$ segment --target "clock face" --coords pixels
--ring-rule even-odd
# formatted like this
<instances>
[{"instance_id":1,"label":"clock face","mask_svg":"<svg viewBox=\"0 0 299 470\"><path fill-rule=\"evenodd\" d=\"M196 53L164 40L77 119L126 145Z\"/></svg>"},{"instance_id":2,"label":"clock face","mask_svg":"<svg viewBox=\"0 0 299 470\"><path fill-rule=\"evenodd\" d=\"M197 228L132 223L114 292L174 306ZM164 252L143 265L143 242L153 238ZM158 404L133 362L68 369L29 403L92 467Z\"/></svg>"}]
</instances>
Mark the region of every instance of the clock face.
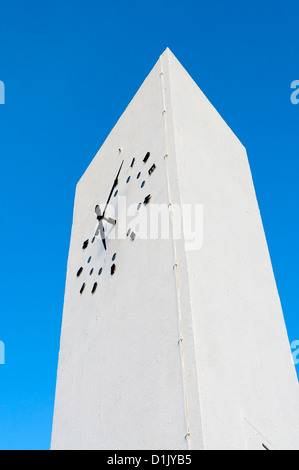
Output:
<instances>
[{"instance_id":1,"label":"clock face","mask_svg":"<svg viewBox=\"0 0 299 470\"><path fill-rule=\"evenodd\" d=\"M106 203L97 206L92 210L90 215L95 221L97 225L95 233L91 233L90 238L82 241L81 252L81 266L77 266L78 291L80 295L88 292L94 295L98 290L103 274L109 274L109 276L113 276L117 274L117 252L110 252L109 239L117 227L118 209L120 197L125 197L132 189L134 185L140 199L134 202L137 212L144 208L146 209L152 198L150 191L152 174L156 170L157 166L152 157L151 153L147 151L146 155L140 158L136 157L132 157L122 161L111 182L111 189L109 194L102 196ZM126 238L130 243L135 242L138 237L133 228L127 227ZM100 252L100 256L93 256Z\"/></svg>"}]
</instances>

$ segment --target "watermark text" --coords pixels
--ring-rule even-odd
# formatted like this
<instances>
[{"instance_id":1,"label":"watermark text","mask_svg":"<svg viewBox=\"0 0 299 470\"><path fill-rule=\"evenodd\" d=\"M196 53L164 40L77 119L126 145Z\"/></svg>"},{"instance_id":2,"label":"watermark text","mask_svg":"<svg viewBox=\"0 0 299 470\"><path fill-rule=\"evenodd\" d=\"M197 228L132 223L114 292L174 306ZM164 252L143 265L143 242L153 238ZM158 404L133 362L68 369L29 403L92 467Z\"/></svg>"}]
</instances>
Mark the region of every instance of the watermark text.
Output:
<instances>
[{"instance_id":1,"label":"watermark text","mask_svg":"<svg viewBox=\"0 0 299 470\"><path fill-rule=\"evenodd\" d=\"M5 89L4 82L0 80L0 105L3 104L5 104Z\"/></svg>"},{"instance_id":2,"label":"watermark text","mask_svg":"<svg viewBox=\"0 0 299 470\"><path fill-rule=\"evenodd\" d=\"M119 196L117 209L108 204L105 217L99 224L103 224L103 231L110 239L125 239L130 234L142 240L184 240L186 251L193 251L201 249L203 245L203 204L158 204L141 202L138 204L127 204L126 196ZM98 209L102 214L105 206L101 204ZM102 237L100 229L97 233L98 238ZM114 231L114 226L110 221L117 221Z\"/></svg>"},{"instance_id":3,"label":"watermark text","mask_svg":"<svg viewBox=\"0 0 299 470\"><path fill-rule=\"evenodd\" d=\"M293 340L291 344L292 356L293 362L295 365L299 364L299 340Z\"/></svg>"},{"instance_id":4,"label":"watermark text","mask_svg":"<svg viewBox=\"0 0 299 470\"><path fill-rule=\"evenodd\" d=\"M292 92L291 97L291 103L295 105L299 104L299 80L296 80L291 83L291 89L296 90Z\"/></svg>"},{"instance_id":5,"label":"watermark text","mask_svg":"<svg viewBox=\"0 0 299 470\"><path fill-rule=\"evenodd\" d=\"M0 341L0 365L4 365L5 363L5 346L3 341Z\"/></svg>"}]
</instances>

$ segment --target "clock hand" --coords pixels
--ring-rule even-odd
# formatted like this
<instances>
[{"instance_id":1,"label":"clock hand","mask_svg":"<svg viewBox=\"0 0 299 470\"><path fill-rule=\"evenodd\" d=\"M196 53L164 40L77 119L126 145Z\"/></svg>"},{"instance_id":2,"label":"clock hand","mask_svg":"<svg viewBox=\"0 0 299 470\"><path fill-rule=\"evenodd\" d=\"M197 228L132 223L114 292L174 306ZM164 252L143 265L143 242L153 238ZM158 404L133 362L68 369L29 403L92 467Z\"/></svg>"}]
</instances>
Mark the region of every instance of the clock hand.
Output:
<instances>
[{"instance_id":1,"label":"clock hand","mask_svg":"<svg viewBox=\"0 0 299 470\"><path fill-rule=\"evenodd\" d=\"M113 225L117 224L116 223L116 220L109 217L103 216L103 220L104 220Z\"/></svg>"},{"instance_id":2,"label":"clock hand","mask_svg":"<svg viewBox=\"0 0 299 470\"><path fill-rule=\"evenodd\" d=\"M96 215L97 215L98 225L95 235L96 236L98 236L100 232L103 245L105 250L107 249L106 246L105 233L102 220L103 219L103 215L101 213L100 207L97 205L95 209Z\"/></svg>"},{"instance_id":3,"label":"clock hand","mask_svg":"<svg viewBox=\"0 0 299 470\"><path fill-rule=\"evenodd\" d=\"M122 166L124 162L123 160L122 162L118 172L113 184L112 188L109 195L105 208L103 214L103 218L105 215L106 210L111 198L113 192L118 183L118 179Z\"/></svg>"},{"instance_id":4,"label":"clock hand","mask_svg":"<svg viewBox=\"0 0 299 470\"><path fill-rule=\"evenodd\" d=\"M101 213L100 206L99 205L96 205L95 210L96 215L99 217L103 216L102 215Z\"/></svg>"},{"instance_id":5,"label":"clock hand","mask_svg":"<svg viewBox=\"0 0 299 470\"><path fill-rule=\"evenodd\" d=\"M101 234L101 238L105 249L106 251L106 242L105 237L104 228L102 220L104 220L114 225L116 224L116 220L109 217L105 217L105 213L111 198L113 192L118 183L118 178L124 161L123 160L120 167L115 179L106 204L103 214L102 215L100 207L98 204L95 208L95 212L97 216L97 220L99 221L98 227L96 231L95 236L99 236L99 232Z\"/></svg>"},{"instance_id":6,"label":"clock hand","mask_svg":"<svg viewBox=\"0 0 299 470\"><path fill-rule=\"evenodd\" d=\"M101 211L99 206L98 205L95 207L95 211L98 220L104 220L113 225L117 224L116 223L116 220L110 217L107 217L101 214Z\"/></svg>"}]
</instances>

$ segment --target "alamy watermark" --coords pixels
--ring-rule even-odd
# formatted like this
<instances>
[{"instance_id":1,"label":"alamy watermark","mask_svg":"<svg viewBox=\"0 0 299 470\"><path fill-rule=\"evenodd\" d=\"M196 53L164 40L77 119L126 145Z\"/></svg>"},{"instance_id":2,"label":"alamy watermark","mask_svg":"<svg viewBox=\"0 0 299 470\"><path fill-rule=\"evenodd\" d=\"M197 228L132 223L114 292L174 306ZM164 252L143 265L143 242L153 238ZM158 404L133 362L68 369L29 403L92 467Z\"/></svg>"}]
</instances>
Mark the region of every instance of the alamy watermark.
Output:
<instances>
[{"instance_id":1,"label":"alamy watermark","mask_svg":"<svg viewBox=\"0 0 299 470\"><path fill-rule=\"evenodd\" d=\"M5 363L5 347L4 342L0 340L0 365L4 365ZM5 86L3 82L3 81L0 80L0 105L3 104L5 104Z\"/></svg>"},{"instance_id":2,"label":"alamy watermark","mask_svg":"<svg viewBox=\"0 0 299 470\"><path fill-rule=\"evenodd\" d=\"M0 341L0 365L4 365L5 363L5 346L3 341Z\"/></svg>"},{"instance_id":3,"label":"alamy watermark","mask_svg":"<svg viewBox=\"0 0 299 470\"><path fill-rule=\"evenodd\" d=\"M292 357L293 362L295 365L299 364L299 340L295 340L291 343Z\"/></svg>"},{"instance_id":4,"label":"alamy watermark","mask_svg":"<svg viewBox=\"0 0 299 470\"><path fill-rule=\"evenodd\" d=\"M129 236L133 239L138 238L142 240L167 240L171 239L176 240L184 240L186 251L192 251L201 249L203 244L203 204L158 204L154 203L148 204L151 196L149 194L143 203L135 204L127 204L126 196L118 196L118 205L115 209L111 204L107 206L106 211L103 204L97 206L96 210L98 222L95 229L97 238L105 237L112 239L125 239Z\"/></svg>"},{"instance_id":5,"label":"alamy watermark","mask_svg":"<svg viewBox=\"0 0 299 470\"><path fill-rule=\"evenodd\" d=\"M296 80L291 83L291 89L293 89L294 90L291 95L290 100L291 98L291 103L295 105L299 104L299 80Z\"/></svg>"},{"instance_id":6,"label":"alamy watermark","mask_svg":"<svg viewBox=\"0 0 299 470\"><path fill-rule=\"evenodd\" d=\"M0 80L0 105L3 104L5 104L5 87L4 82Z\"/></svg>"}]
</instances>

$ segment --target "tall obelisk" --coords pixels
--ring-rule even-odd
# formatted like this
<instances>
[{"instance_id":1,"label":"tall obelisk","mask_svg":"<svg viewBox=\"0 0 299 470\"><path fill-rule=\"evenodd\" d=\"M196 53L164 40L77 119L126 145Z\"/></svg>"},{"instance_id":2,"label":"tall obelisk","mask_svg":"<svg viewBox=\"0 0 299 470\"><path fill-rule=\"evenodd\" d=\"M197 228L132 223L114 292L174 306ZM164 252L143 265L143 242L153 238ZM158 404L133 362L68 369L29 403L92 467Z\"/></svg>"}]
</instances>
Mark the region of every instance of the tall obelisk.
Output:
<instances>
[{"instance_id":1,"label":"tall obelisk","mask_svg":"<svg viewBox=\"0 0 299 470\"><path fill-rule=\"evenodd\" d=\"M280 303L246 152L243 146L172 53L167 48L115 126L77 185L66 285L52 439L52 449L299 449L298 384ZM182 237L176 236L175 211L178 207L192 209L202 207L202 220L195 220L195 231L182 230ZM163 208L160 222L169 222L169 236L142 236L142 226L158 206ZM128 221L124 231L119 229L126 204ZM139 228L133 224L137 213L140 218Z\"/></svg>"}]
</instances>

